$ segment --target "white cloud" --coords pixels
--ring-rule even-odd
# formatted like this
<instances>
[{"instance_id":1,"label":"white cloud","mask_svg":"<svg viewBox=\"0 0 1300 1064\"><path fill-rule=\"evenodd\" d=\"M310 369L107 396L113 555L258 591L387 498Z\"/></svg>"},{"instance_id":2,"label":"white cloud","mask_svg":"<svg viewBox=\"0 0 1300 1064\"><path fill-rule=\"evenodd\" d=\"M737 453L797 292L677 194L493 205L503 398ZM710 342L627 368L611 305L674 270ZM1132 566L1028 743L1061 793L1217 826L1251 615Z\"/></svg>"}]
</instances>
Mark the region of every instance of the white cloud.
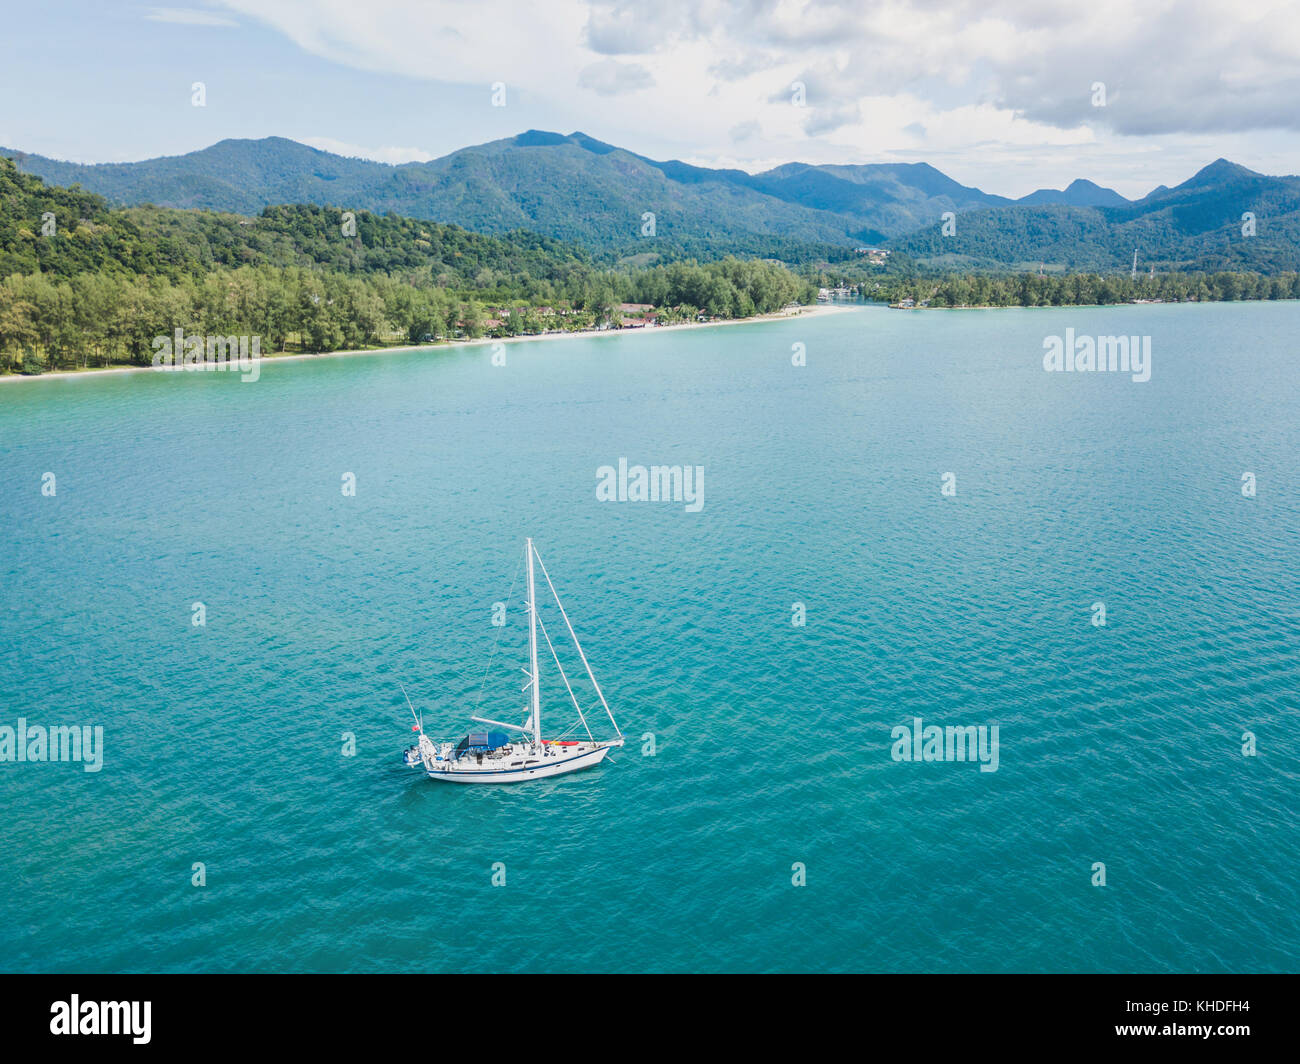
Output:
<instances>
[{"instance_id":1,"label":"white cloud","mask_svg":"<svg viewBox=\"0 0 1300 1064\"><path fill-rule=\"evenodd\" d=\"M665 0L445 0L435 5L384 0L224 0L225 8L273 26L311 54L369 72L487 87L498 80L526 94L538 112L633 150L713 161L744 146L752 169L761 159L858 162L897 158L965 158L973 175L1019 161L1036 146L1051 156L1026 183L1037 188L1046 167L1092 162L1079 173L1060 172L1058 180L1097 175L1098 164L1130 165L1142 143L1183 157L1182 146L1220 140L1274 151L1279 140L1292 152L1300 129L1300 27L1290 0L1253 0L1249 8L1231 0L1094 0L1077 5L1037 0ZM798 79L807 85L807 107L790 105L790 84ZM1093 107L1091 85L1099 80L1107 86L1107 107ZM1186 160L1191 168L1227 151L1211 148L1208 157ZM1129 173L1129 189L1146 176Z\"/></svg>"},{"instance_id":2,"label":"white cloud","mask_svg":"<svg viewBox=\"0 0 1300 1064\"><path fill-rule=\"evenodd\" d=\"M427 162L436 157L427 151L412 147L387 146L375 148L349 143L326 137L302 137L301 142L320 150L343 156L366 159L395 165L411 162Z\"/></svg>"},{"instance_id":3,"label":"white cloud","mask_svg":"<svg viewBox=\"0 0 1300 1064\"><path fill-rule=\"evenodd\" d=\"M628 64L605 58L582 69L577 80L578 87L592 90L602 96L621 95L639 91L654 86L654 78L646 68L638 63Z\"/></svg>"}]
</instances>

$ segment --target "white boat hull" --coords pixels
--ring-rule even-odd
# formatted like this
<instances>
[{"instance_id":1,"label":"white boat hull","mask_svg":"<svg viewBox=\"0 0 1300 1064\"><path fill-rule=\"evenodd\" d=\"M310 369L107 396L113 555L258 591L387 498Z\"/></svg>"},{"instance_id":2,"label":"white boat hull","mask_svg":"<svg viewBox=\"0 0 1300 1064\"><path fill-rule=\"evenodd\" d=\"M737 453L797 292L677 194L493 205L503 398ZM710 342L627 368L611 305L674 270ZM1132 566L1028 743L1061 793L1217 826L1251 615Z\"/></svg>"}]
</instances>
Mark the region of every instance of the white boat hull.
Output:
<instances>
[{"instance_id":1,"label":"white boat hull","mask_svg":"<svg viewBox=\"0 0 1300 1064\"><path fill-rule=\"evenodd\" d=\"M568 773L595 766L605 759L611 746L602 744L572 754L562 753L539 757L529 755L500 758L501 765L487 764L491 759L485 757L482 765L473 756L451 761L425 761L425 768L430 778L456 783L469 784L493 783L498 784L519 783Z\"/></svg>"}]
</instances>

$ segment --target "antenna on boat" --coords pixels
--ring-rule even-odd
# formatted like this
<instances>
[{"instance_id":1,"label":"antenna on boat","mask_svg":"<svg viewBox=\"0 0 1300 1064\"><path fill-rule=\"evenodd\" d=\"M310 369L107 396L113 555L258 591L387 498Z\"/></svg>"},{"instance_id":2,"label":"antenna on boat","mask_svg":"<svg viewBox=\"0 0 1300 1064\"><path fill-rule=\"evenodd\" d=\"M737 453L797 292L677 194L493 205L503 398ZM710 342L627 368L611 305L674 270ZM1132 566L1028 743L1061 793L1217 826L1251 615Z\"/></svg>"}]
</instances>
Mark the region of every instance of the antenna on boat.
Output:
<instances>
[{"instance_id":1,"label":"antenna on boat","mask_svg":"<svg viewBox=\"0 0 1300 1064\"><path fill-rule=\"evenodd\" d=\"M422 717L417 715L404 686L399 678L398 682L401 689L416 722L418 731L423 732Z\"/></svg>"}]
</instances>

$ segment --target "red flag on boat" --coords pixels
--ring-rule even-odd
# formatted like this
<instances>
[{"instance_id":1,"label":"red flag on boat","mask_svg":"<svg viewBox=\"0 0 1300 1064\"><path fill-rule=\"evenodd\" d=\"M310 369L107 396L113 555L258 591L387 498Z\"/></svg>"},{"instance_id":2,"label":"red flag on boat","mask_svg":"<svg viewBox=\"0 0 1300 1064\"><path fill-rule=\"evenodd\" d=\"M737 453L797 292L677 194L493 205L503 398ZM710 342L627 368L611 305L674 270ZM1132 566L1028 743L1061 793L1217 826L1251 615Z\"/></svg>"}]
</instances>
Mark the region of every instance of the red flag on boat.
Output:
<instances>
[{"instance_id":1,"label":"red flag on boat","mask_svg":"<svg viewBox=\"0 0 1300 1064\"><path fill-rule=\"evenodd\" d=\"M413 724L412 729L414 731L420 731L420 726L417 724Z\"/></svg>"}]
</instances>

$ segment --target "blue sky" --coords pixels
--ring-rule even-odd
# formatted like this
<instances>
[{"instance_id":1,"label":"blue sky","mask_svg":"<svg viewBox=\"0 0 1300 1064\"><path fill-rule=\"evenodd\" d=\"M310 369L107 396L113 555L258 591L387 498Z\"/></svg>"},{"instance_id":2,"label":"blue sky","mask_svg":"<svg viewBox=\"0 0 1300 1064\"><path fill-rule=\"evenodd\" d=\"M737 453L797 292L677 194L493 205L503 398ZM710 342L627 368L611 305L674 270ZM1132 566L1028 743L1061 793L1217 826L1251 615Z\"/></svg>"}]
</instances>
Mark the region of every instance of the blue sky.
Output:
<instances>
[{"instance_id":1,"label":"blue sky","mask_svg":"<svg viewBox=\"0 0 1300 1064\"><path fill-rule=\"evenodd\" d=\"M508 93L510 108L491 108L488 89L354 69L304 51L271 27L230 13L236 25L195 25L150 19L154 7L125 4L65 3L32 12L29 38L6 38L0 46L0 144L54 157L90 162L121 161L187 152L228 137L287 136L297 140L330 139L368 149L391 146L421 149L435 155L468 144L515 134L527 110L524 92ZM198 80L206 86L206 106L193 107L191 87Z\"/></svg>"},{"instance_id":2,"label":"blue sky","mask_svg":"<svg viewBox=\"0 0 1300 1064\"><path fill-rule=\"evenodd\" d=\"M1086 5L1013 0L541 0L529 4L496 0L203 0L180 6L56 1L24 10L19 32L0 39L0 145L76 161L119 161L183 153L228 137L284 136L330 150L393 162L425 158L529 129L578 130L649 156L757 170L784 162L928 161L962 182L1012 196L1086 177L1132 196L1179 181L1220 155L1272 174L1300 171L1300 36L1293 13L1281 0L1257 0L1247 9L1224 0L1153 0L1139 7L1117 0L1092 0ZM206 107L191 106L191 84L205 84ZM492 84L506 85L506 107L492 106ZM1105 84L1105 107L1096 106L1095 84Z\"/></svg>"}]
</instances>

